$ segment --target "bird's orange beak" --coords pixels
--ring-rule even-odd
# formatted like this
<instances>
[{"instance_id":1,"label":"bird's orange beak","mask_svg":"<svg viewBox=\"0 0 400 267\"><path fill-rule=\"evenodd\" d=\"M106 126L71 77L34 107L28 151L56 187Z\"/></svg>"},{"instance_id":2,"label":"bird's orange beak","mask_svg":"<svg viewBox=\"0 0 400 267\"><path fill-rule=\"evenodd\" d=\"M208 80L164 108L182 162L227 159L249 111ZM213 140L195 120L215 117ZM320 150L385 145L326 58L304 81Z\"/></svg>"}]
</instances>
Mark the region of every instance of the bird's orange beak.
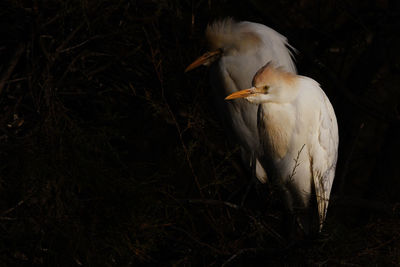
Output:
<instances>
[{"instance_id":1,"label":"bird's orange beak","mask_svg":"<svg viewBox=\"0 0 400 267\"><path fill-rule=\"evenodd\" d=\"M224 99L227 100L228 100L240 98L244 98L256 93L258 93L258 91L256 87L251 87L253 88L246 89L239 91L233 93L229 95Z\"/></svg>"},{"instance_id":2,"label":"bird's orange beak","mask_svg":"<svg viewBox=\"0 0 400 267\"><path fill-rule=\"evenodd\" d=\"M222 51L221 49L217 49L217 50L209 52L207 52L198 58L185 69L185 72L187 72L196 68L202 65L208 65L215 61L218 57L219 58L222 53Z\"/></svg>"}]
</instances>

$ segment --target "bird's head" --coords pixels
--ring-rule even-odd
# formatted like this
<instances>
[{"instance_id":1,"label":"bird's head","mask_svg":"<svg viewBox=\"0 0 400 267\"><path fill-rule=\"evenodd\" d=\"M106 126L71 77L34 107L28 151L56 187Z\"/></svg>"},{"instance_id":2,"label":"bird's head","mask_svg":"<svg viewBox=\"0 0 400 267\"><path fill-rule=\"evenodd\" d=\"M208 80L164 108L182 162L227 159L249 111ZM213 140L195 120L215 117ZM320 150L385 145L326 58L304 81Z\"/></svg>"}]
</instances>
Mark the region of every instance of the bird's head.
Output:
<instances>
[{"instance_id":1,"label":"bird's head","mask_svg":"<svg viewBox=\"0 0 400 267\"><path fill-rule=\"evenodd\" d=\"M287 102L292 100L296 96L297 88L295 85L297 81L297 76L291 73L289 73L279 68L274 67L271 63L267 63L266 65L260 68L254 76L252 83L253 87L232 93L225 98L225 100L229 100L241 98L245 98L247 100L252 103L259 104L269 102Z\"/></svg>"},{"instance_id":2,"label":"bird's head","mask_svg":"<svg viewBox=\"0 0 400 267\"><path fill-rule=\"evenodd\" d=\"M198 58L185 69L185 73L200 66L209 66L223 56L235 55L239 53L246 53L250 51L255 52L257 47L262 44L262 40L257 32L249 24L237 22L230 18L227 19L216 21L211 24L209 24L206 30L206 37L209 44L210 50Z\"/></svg>"}]
</instances>

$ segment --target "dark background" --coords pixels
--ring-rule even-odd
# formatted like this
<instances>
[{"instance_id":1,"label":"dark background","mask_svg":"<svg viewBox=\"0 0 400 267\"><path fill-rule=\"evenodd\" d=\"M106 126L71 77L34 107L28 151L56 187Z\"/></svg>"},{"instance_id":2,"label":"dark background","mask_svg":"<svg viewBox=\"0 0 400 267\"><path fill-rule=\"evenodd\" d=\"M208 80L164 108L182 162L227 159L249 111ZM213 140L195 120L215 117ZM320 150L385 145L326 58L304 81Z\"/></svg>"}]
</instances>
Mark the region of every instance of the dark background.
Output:
<instances>
[{"instance_id":1,"label":"dark background","mask_svg":"<svg viewBox=\"0 0 400 267\"><path fill-rule=\"evenodd\" d=\"M400 39L399 0L347 1L191 1L187 0L163 1L15 1L0 3L0 260L0 266L37 265L62 266L126 266L149 265L206 266L263 264L368 266L373 265L397 265L400 261L400 120L399 55ZM204 31L208 22L226 16L265 24L284 34L298 51L296 62L299 73L316 79L328 95L337 113L340 135L339 162L326 224L320 237L290 246L282 239L282 205L273 189L257 185L245 196L250 177L241 163L238 147L228 141L210 99L211 93L206 67L184 74L185 67L206 50Z\"/></svg>"}]
</instances>

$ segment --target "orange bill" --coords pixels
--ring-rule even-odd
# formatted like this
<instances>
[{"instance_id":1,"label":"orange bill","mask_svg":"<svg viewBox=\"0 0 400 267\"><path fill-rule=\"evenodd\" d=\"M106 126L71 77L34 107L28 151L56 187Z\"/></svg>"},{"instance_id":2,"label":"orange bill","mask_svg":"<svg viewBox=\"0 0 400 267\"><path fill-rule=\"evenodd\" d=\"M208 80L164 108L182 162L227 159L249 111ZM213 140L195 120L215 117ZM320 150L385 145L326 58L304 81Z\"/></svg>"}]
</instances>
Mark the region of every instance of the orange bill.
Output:
<instances>
[{"instance_id":1,"label":"orange bill","mask_svg":"<svg viewBox=\"0 0 400 267\"><path fill-rule=\"evenodd\" d=\"M249 96L255 93L256 93L257 89L256 91L257 88L253 87L252 88L246 89L239 91L233 93L229 95L224 99L227 100L228 100L240 98L244 98Z\"/></svg>"},{"instance_id":2,"label":"orange bill","mask_svg":"<svg viewBox=\"0 0 400 267\"><path fill-rule=\"evenodd\" d=\"M196 68L202 65L208 65L213 62L216 58L220 56L222 52L220 49L210 52L207 52L198 58L185 69L185 72L187 72Z\"/></svg>"}]
</instances>

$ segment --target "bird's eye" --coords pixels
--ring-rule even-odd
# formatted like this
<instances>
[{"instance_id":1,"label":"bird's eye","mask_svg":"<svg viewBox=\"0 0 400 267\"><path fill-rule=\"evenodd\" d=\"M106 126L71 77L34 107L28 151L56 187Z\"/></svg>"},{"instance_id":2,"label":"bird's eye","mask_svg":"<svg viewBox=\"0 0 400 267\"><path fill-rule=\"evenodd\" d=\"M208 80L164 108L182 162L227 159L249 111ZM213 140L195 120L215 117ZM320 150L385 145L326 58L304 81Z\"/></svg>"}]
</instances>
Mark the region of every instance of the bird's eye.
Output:
<instances>
[{"instance_id":1,"label":"bird's eye","mask_svg":"<svg viewBox=\"0 0 400 267\"><path fill-rule=\"evenodd\" d=\"M269 86L265 85L263 88L263 89L266 94L269 88Z\"/></svg>"}]
</instances>

